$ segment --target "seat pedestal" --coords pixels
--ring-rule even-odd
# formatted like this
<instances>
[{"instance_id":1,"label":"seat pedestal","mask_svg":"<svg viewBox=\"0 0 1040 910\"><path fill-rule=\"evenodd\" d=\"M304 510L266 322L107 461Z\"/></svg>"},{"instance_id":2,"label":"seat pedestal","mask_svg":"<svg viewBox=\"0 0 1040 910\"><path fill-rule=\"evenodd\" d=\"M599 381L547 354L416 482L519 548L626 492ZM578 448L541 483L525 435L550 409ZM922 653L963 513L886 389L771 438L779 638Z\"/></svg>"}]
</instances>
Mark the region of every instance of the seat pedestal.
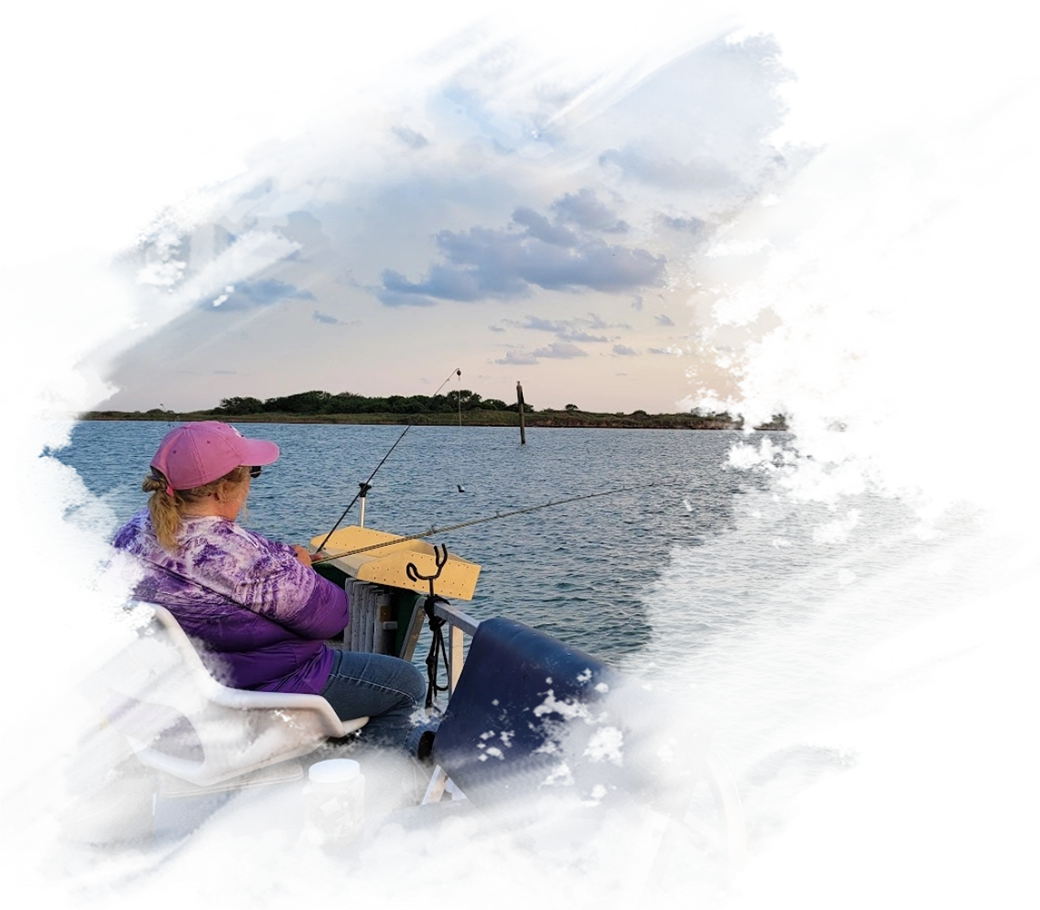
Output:
<instances>
[{"instance_id":1,"label":"seat pedestal","mask_svg":"<svg viewBox=\"0 0 1040 910\"><path fill-rule=\"evenodd\" d=\"M293 759L209 787L199 787L160 771L158 791L155 797L155 822L148 876L147 903L152 910L209 910L217 846L229 838L295 827L297 832L303 821L303 767Z\"/></svg>"}]
</instances>

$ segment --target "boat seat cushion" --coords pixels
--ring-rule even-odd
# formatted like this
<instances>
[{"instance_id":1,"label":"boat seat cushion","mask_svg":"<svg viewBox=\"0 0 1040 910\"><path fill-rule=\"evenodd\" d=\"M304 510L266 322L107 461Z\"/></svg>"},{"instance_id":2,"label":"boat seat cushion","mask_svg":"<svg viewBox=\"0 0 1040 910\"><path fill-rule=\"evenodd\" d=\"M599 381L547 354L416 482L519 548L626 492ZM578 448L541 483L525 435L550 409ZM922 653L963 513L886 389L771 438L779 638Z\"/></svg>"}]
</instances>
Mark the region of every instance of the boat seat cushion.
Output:
<instances>
[{"instance_id":1,"label":"boat seat cushion","mask_svg":"<svg viewBox=\"0 0 1040 910\"><path fill-rule=\"evenodd\" d=\"M434 759L539 875L574 910L594 910L609 907L649 808L671 816L640 907L649 907L665 870L711 741L712 724L704 714L536 630L509 619L497 618L483 621L477 629L458 684L449 701L433 747Z\"/></svg>"}]
</instances>

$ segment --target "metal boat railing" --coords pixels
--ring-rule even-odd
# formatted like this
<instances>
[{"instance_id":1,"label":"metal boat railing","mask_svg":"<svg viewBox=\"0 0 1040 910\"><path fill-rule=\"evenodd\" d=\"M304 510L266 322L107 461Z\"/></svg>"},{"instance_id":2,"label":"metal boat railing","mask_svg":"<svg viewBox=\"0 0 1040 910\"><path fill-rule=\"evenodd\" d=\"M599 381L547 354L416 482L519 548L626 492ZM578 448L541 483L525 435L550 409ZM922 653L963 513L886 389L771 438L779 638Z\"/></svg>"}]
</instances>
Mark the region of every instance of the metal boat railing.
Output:
<instances>
[{"instance_id":1,"label":"metal boat railing","mask_svg":"<svg viewBox=\"0 0 1040 910\"><path fill-rule=\"evenodd\" d=\"M751 861L751 855L746 848L748 834L745 828L744 811L734 777L717 751L709 749L701 775L708 787L719 817L719 829L714 828L692 812L687 812L678 836L718 867L717 910L736 910L734 904L740 893L740 878ZM461 610L440 600L434 607L434 614L443 620L446 628L445 641L448 659L448 700L458 683L465 658L465 636L475 632L479 622ZM697 897L669 876L665 876L654 904L661 910L710 910ZM448 701L439 699L434 701L434 712L441 716Z\"/></svg>"}]
</instances>

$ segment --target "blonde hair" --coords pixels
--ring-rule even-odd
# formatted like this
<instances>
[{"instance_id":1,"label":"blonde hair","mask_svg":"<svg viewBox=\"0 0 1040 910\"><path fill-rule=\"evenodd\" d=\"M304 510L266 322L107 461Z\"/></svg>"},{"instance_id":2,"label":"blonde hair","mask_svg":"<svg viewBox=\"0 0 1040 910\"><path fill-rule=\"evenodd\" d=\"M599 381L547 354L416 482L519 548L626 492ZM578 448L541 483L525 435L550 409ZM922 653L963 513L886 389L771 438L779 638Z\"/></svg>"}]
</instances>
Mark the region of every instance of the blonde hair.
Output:
<instances>
[{"instance_id":1,"label":"blonde hair","mask_svg":"<svg viewBox=\"0 0 1040 910\"><path fill-rule=\"evenodd\" d=\"M249 475L249 466L238 466L217 480L188 490L174 490L172 497L167 491L168 481L161 471L153 468L152 473L145 478L142 484L142 491L151 494L148 503L152 525L161 547L173 551L178 545L184 507L213 495L225 493L228 489L244 482Z\"/></svg>"}]
</instances>

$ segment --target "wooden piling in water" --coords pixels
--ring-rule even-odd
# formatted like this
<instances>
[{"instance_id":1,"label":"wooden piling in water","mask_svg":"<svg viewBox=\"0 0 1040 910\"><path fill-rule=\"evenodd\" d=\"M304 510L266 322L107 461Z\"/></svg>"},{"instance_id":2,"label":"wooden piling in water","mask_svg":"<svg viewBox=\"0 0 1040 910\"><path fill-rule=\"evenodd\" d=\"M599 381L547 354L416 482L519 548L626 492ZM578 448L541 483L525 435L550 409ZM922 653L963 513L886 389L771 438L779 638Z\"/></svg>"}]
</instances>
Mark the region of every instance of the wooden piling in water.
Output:
<instances>
[{"instance_id":1,"label":"wooden piling in water","mask_svg":"<svg viewBox=\"0 0 1040 910\"><path fill-rule=\"evenodd\" d=\"M521 445L526 444L525 431L524 406L524 400L522 387L519 381L517 383L517 399L519 419Z\"/></svg>"}]
</instances>

